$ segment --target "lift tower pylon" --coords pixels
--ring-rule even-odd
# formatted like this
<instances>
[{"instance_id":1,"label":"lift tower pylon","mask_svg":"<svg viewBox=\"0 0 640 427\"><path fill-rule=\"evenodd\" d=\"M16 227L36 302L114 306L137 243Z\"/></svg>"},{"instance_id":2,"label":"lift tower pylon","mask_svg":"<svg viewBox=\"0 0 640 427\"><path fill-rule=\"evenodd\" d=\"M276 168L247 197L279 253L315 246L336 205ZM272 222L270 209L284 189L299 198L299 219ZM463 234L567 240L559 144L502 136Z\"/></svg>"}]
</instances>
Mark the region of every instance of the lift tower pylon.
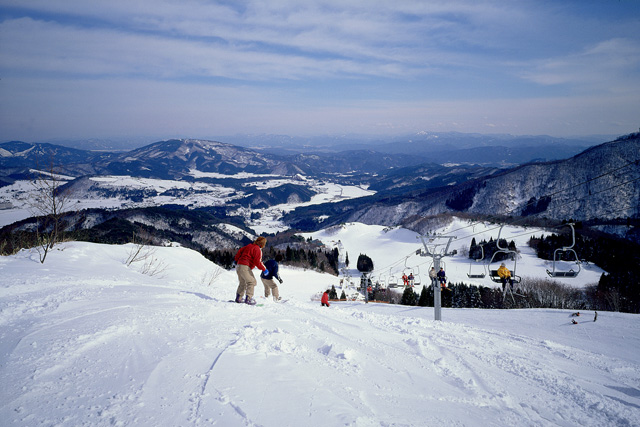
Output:
<instances>
[{"instance_id":1,"label":"lift tower pylon","mask_svg":"<svg viewBox=\"0 0 640 427\"><path fill-rule=\"evenodd\" d=\"M457 254L456 250L449 252L449 248L452 240L458 238L455 236L442 236L438 235L430 236L420 235L419 237L423 243L424 251L419 251L419 256L430 256L433 260L433 265L436 271L440 271L440 262L443 257L450 256ZM441 286L439 285L437 280L433 280L432 283L434 295L434 319L440 321L441 320ZM438 240L443 240L447 238L446 246L444 242L438 244ZM445 246L443 250L437 247Z\"/></svg>"}]
</instances>

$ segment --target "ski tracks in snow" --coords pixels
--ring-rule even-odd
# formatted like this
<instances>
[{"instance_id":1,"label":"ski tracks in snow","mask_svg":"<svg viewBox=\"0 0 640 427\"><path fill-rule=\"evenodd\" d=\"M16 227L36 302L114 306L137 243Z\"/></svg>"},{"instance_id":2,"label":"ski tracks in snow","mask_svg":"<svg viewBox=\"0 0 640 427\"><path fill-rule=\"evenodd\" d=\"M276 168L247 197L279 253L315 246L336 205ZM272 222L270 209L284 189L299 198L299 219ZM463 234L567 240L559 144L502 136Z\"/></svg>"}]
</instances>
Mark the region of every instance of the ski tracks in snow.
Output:
<instances>
[{"instance_id":1,"label":"ski tracks in snow","mask_svg":"<svg viewBox=\"0 0 640 427\"><path fill-rule=\"evenodd\" d=\"M72 294L61 288L60 294L49 293L44 306L20 306L20 300L7 295L6 332L20 330L20 339L4 345L3 372L9 385L2 392L3 402L0 413L23 424L96 425L124 425L139 422L148 425L171 425L280 426L284 425L409 426L420 420L426 425L466 425L471 418L486 426L513 425L639 425L638 387L640 376L638 365L554 342L414 316L410 307L402 315L395 306L392 315L384 314L384 308L358 303L334 304L329 308L297 299L253 307L178 289L146 287L138 290L123 285L117 289L95 287ZM589 370L589 375L579 375L580 370Z\"/></svg>"}]
</instances>

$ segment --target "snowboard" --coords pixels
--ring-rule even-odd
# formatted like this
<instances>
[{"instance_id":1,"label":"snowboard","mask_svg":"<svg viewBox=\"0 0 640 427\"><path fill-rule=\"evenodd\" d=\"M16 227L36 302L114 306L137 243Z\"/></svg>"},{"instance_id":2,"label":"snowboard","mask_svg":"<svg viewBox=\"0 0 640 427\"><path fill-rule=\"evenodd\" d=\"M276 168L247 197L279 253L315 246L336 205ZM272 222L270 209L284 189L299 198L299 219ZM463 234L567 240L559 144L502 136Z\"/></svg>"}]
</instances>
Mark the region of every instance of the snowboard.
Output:
<instances>
[{"instance_id":1,"label":"snowboard","mask_svg":"<svg viewBox=\"0 0 640 427\"><path fill-rule=\"evenodd\" d=\"M242 304L252 306L264 306L264 303L257 303L253 305L242 303L236 303L236 301L234 300L229 300L227 301L233 303L238 304Z\"/></svg>"}]
</instances>

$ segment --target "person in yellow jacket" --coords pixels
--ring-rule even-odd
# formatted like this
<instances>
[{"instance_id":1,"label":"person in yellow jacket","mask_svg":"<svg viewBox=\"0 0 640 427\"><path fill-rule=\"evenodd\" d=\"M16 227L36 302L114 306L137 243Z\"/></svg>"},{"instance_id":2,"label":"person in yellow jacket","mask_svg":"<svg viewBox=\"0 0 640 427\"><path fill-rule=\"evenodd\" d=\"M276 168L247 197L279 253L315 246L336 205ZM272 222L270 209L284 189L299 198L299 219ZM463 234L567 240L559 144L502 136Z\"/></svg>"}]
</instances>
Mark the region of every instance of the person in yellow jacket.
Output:
<instances>
[{"instance_id":1,"label":"person in yellow jacket","mask_svg":"<svg viewBox=\"0 0 640 427\"><path fill-rule=\"evenodd\" d=\"M513 278L511 277L511 273L504 263L502 263L497 271L497 273L501 280L502 284L503 291L505 290L506 284L508 280L511 287L512 289L513 285Z\"/></svg>"}]
</instances>

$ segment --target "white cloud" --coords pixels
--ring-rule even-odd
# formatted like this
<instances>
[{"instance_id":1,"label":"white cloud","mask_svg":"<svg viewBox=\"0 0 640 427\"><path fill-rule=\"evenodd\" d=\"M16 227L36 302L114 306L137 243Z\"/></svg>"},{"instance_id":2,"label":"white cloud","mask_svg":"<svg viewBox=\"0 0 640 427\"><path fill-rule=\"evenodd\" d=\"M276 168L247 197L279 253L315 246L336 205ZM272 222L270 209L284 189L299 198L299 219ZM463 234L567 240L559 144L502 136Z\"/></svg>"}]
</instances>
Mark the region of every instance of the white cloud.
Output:
<instances>
[{"instance_id":1,"label":"white cloud","mask_svg":"<svg viewBox=\"0 0 640 427\"><path fill-rule=\"evenodd\" d=\"M640 65L640 45L631 40L618 38L604 41L589 47L578 53L561 57L553 58L541 61L532 65L531 70L523 73L523 77L540 84L547 85L567 84L580 86L585 85L604 87L612 89L623 85L628 89L629 83L634 82L636 89L640 84L637 72Z\"/></svg>"},{"instance_id":2,"label":"white cloud","mask_svg":"<svg viewBox=\"0 0 640 427\"><path fill-rule=\"evenodd\" d=\"M262 81L267 80L348 77L352 75L394 77L402 75L406 70L396 64L385 61L357 61L346 58L324 58L300 54L264 50L251 46L236 46L218 42L209 42L135 33L126 33L109 29L86 29L23 18L3 22L0 26L0 37L11 42L1 44L0 52L5 61L3 68L16 71L53 72L84 76L125 75L137 75L154 78L218 77Z\"/></svg>"},{"instance_id":3,"label":"white cloud","mask_svg":"<svg viewBox=\"0 0 640 427\"><path fill-rule=\"evenodd\" d=\"M4 103L0 107L0 131L19 139L20 131L46 137L47 129L58 136L71 131L88 136L122 133L177 133L187 136L243 132L303 133L345 131L368 132L413 129L476 131L491 130L518 133L583 133L619 133L609 125L618 116L619 128L638 121L628 111L639 111L639 45L636 27L589 15L588 9L574 14L575 4L552 5L546 2L329 0L304 1L292 0L221 2L198 0L23 1L5 0L1 8L13 8L0 23L0 88Z\"/></svg>"},{"instance_id":4,"label":"white cloud","mask_svg":"<svg viewBox=\"0 0 640 427\"><path fill-rule=\"evenodd\" d=\"M60 66L60 62L78 61L77 68L81 70L101 65L107 73L119 66L129 72L145 72L153 76L152 69L170 69L173 73L258 78L254 70L259 67L266 68L261 78L270 77L269 70L273 69L275 75L287 78L349 74L390 76L384 70L393 69L392 77L414 76L424 69L468 62L470 58L454 54L459 49L469 49L487 42L488 29L499 23L505 32L506 7L498 8L491 3L459 2L421 2L347 1L273 2L251 1L232 7L214 3L197 1L175 1L132 2L126 1L91 2L64 0L55 2L25 2L7 1L8 5L31 8L38 11L80 17L75 25L68 25L69 18L58 23L21 20L4 22L4 39L18 42L22 47L10 52L20 60L19 53L37 52L42 63ZM511 20L516 12L510 10ZM24 59L21 64L32 65ZM308 65L298 69L303 62Z\"/></svg>"}]
</instances>

